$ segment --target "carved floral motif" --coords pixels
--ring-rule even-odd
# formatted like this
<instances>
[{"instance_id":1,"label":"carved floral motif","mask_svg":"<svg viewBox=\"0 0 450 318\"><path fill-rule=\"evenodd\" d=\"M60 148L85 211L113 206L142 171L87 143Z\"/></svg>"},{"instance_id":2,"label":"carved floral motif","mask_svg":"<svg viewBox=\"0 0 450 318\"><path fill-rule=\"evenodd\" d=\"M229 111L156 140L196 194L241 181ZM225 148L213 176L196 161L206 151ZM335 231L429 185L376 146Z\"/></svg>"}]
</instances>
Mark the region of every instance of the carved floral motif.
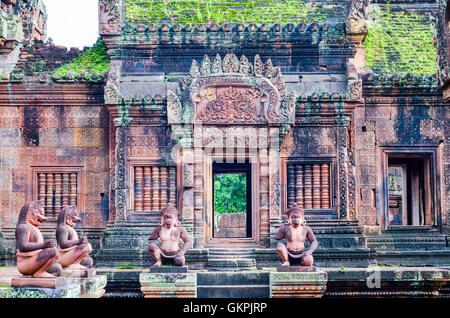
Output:
<instances>
[{"instance_id":1,"label":"carved floral motif","mask_svg":"<svg viewBox=\"0 0 450 318\"><path fill-rule=\"evenodd\" d=\"M216 124L221 123L227 124L234 123L259 123L290 124L294 122L295 105L296 97L292 94L287 95L284 80L279 67L273 67L272 62L268 59L264 65L258 54L254 60L253 66L244 55L239 59L233 54L227 54L222 60L219 54L214 58L213 63L206 55L201 64L194 60L191 67L189 77L180 82L181 92L177 93L169 91L167 104L168 114L168 120L170 124L183 124L197 122Z\"/></svg>"}]
</instances>

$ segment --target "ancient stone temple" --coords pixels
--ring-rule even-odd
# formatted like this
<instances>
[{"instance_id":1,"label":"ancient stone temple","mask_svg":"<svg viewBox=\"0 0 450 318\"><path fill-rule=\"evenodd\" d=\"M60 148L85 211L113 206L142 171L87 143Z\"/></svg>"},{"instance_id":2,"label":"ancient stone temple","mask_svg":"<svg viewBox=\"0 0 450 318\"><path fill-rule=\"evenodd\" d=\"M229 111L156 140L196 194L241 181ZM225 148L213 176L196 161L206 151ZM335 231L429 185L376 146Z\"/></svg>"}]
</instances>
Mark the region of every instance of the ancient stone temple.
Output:
<instances>
[{"instance_id":1,"label":"ancient stone temple","mask_svg":"<svg viewBox=\"0 0 450 318\"><path fill-rule=\"evenodd\" d=\"M446 0L381 0L265 1L251 5L246 2L222 1L226 7L203 6L200 13L189 15L189 2L180 8L176 1L168 1L169 14L151 0L99 0L99 40L92 49L68 50L45 40L46 12L41 0L2 0L0 18L0 265L15 264L14 231L21 205L33 200L42 200L48 220L40 227L44 235L53 236L58 215L65 206L76 205L82 217L77 230L88 237L94 250L91 254L97 266L113 272L107 284L135 291L139 270L154 263L147 249L149 236L161 220L160 210L169 203L177 208L182 225L192 238L193 246L186 254L186 266L210 276L197 277L197 297L210 295L210 283L222 272L246 276L241 273L252 272L261 287L267 279L264 269L279 266L275 235L285 221L284 212L295 204L304 209L307 223L314 231L320 246L314 253L315 265L329 272L325 296L369 295L372 291L366 287L367 269L377 265L383 267L382 278L390 283L377 291L381 295L420 292L424 295L448 294L449 273L438 269L450 266L450 159L449 56L447 38L449 15ZM215 213L216 178L233 174L242 176L245 206L240 213ZM406 289L403 278L417 277L418 284ZM399 266L423 268L404 272L395 272ZM257 296L265 296L268 289L255 290ZM126 275L119 271L122 267L129 270Z\"/></svg>"}]
</instances>

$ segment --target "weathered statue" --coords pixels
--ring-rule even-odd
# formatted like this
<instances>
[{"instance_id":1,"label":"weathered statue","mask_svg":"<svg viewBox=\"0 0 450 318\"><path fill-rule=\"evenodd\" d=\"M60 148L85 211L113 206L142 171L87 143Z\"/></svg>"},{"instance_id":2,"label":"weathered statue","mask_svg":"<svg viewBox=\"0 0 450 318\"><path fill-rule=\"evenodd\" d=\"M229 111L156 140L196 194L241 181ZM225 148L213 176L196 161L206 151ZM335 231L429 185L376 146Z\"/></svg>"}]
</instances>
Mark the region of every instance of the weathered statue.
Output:
<instances>
[{"instance_id":1,"label":"weathered statue","mask_svg":"<svg viewBox=\"0 0 450 318\"><path fill-rule=\"evenodd\" d=\"M154 243L150 243L148 248L151 255L154 259L156 264L152 265L156 267L163 265L172 265L183 266L185 263L185 253L192 247L192 243L186 229L180 226L178 219L178 211L170 204L160 211L162 216L161 222L162 224L155 229L149 238L149 242L160 238L161 242L161 247L159 247ZM180 238L184 241L184 246L180 251L179 242Z\"/></svg>"},{"instance_id":2,"label":"weathered statue","mask_svg":"<svg viewBox=\"0 0 450 318\"><path fill-rule=\"evenodd\" d=\"M350 35L360 35L359 40L363 41L368 32L369 8L369 0L351 0L348 8L347 12L346 33Z\"/></svg>"},{"instance_id":3,"label":"weathered statue","mask_svg":"<svg viewBox=\"0 0 450 318\"><path fill-rule=\"evenodd\" d=\"M44 241L41 231L38 228L46 219L43 205L41 201L33 201L23 206L20 212L15 234L17 247L17 267L20 273L24 275L30 275L41 278L53 278L60 275L62 269L60 264L56 263L58 259L58 252L55 246L55 242L51 240Z\"/></svg>"},{"instance_id":4,"label":"weathered statue","mask_svg":"<svg viewBox=\"0 0 450 318\"><path fill-rule=\"evenodd\" d=\"M93 262L92 258L88 256L92 249L91 245L85 235L80 238L74 228L76 224L80 219L76 205L66 207L59 213L57 221L56 235L60 256L58 262L64 267L68 267L69 269L84 270L93 266Z\"/></svg>"},{"instance_id":5,"label":"weathered statue","mask_svg":"<svg viewBox=\"0 0 450 318\"><path fill-rule=\"evenodd\" d=\"M287 210L288 224L281 227L276 235L276 239L279 240L286 239L287 245L286 247L283 243L278 243L277 248L278 254L282 260L282 266L312 266L314 261L312 254L319 244L311 228L306 225L306 221L304 219L304 210L295 206ZM304 244L306 239L308 239L310 243L310 247L306 251Z\"/></svg>"}]
</instances>

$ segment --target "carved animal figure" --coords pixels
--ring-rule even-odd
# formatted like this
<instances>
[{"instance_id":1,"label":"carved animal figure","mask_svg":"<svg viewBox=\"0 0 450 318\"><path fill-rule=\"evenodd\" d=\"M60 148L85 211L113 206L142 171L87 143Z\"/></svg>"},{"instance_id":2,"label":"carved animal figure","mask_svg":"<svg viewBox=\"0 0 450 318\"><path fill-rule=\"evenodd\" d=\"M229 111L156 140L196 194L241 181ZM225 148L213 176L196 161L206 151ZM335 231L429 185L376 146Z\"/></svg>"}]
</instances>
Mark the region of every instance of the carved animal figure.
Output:
<instances>
[{"instance_id":1,"label":"carved animal figure","mask_svg":"<svg viewBox=\"0 0 450 318\"><path fill-rule=\"evenodd\" d=\"M74 228L75 224L80 221L78 210L76 206L68 206L63 209L58 216L56 232L56 236L58 245L58 250L60 254L59 262L64 268L67 267L71 269L85 270L93 266L93 262L92 258L88 256L93 249L86 236L79 238L77 233Z\"/></svg>"},{"instance_id":2,"label":"carved animal figure","mask_svg":"<svg viewBox=\"0 0 450 318\"><path fill-rule=\"evenodd\" d=\"M61 265L57 263L58 257L58 252L55 246L55 242L51 240L44 241L41 231L38 228L46 219L43 205L41 201L33 201L23 206L20 212L18 222L15 233L16 239L16 244L18 249L17 254L17 267L20 273L24 275L30 275L41 278L53 278L60 275L62 270Z\"/></svg>"},{"instance_id":3,"label":"carved animal figure","mask_svg":"<svg viewBox=\"0 0 450 318\"><path fill-rule=\"evenodd\" d=\"M314 261L312 254L319 244L311 228L307 226L304 217L304 210L295 206L287 210L288 224L280 228L276 236L277 241L278 240L286 239L287 245L286 247L283 243L278 243L277 247L277 251L282 261L282 266L291 266L295 265L312 266ZM304 243L307 238L311 242L309 249L305 249Z\"/></svg>"},{"instance_id":4,"label":"carved animal figure","mask_svg":"<svg viewBox=\"0 0 450 318\"><path fill-rule=\"evenodd\" d=\"M192 247L192 243L186 229L179 226L178 217L178 211L173 206L169 204L161 211L162 216L161 221L161 226L158 226L149 237L149 241L157 240L159 237L161 241L161 247L159 247L154 243L150 243L148 248L151 255L154 259L156 263L152 266L170 265L183 266L185 263L185 253ZM180 250L179 243L180 237L184 242L183 249Z\"/></svg>"}]
</instances>

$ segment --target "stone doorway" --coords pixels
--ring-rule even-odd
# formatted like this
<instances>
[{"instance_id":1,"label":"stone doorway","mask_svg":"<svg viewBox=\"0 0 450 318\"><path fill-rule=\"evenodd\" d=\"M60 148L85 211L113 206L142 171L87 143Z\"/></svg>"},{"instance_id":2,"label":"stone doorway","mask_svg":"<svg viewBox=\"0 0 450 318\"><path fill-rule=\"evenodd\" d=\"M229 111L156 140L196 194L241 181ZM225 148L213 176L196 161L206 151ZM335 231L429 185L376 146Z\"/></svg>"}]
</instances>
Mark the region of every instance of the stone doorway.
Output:
<instances>
[{"instance_id":1,"label":"stone doorway","mask_svg":"<svg viewBox=\"0 0 450 318\"><path fill-rule=\"evenodd\" d=\"M241 163L225 163L213 162L213 187L212 191L213 199L213 238L250 238L252 235L252 199L251 166L249 162Z\"/></svg>"}]
</instances>

